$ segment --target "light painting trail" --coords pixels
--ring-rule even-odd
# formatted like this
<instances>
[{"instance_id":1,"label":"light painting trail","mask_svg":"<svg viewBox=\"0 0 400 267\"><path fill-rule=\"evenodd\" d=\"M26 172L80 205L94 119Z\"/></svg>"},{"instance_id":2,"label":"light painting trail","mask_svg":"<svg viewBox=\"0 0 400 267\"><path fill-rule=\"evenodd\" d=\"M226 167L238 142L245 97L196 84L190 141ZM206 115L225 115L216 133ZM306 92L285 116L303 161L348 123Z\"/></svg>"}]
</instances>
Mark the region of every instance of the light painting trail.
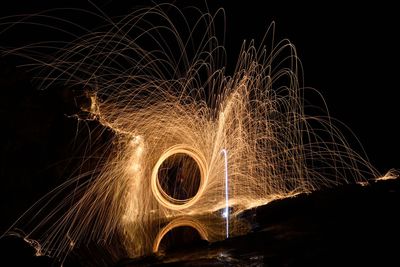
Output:
<instances>
[{"instance_id":1,"label":"light painting trail","mask_svg":"<svg viewBox=\"0 0 400 267\"><path fill-rule=\"evenodd\" d=\"M225 210L223 213L223 217L225 217L226 221L226 237L229 238L229 193L228 174L228 170L227 151L226 149L222 149L222 151L224 159L224 165L225 171L224 169L225 183L225 193L226 205Z\"/></svg>"},{"instance_id":2,"label":"light painting trail","mask_svg":"<svg viewBox=\"0 0 400 267\"><path fill-rule=\"evenodd\" d=\"M95 149L100 163L67 181L38 201L22 218L30 218L33 223L22 224L22 219L12 226L24 230L26 240L34 240L40 253L62 259L77 246L93 242L107 246L112 239L125 249L124 255L135 257L156 251L163 235L175 224L171 224L157 235L166 222L183 217L176 225L190 225L197 229L204 238L209 238L211 232L221 233L220 223L200 225L189 216L210 216L223 210L226 221L226 237L241 233L235 228L235 217L244 210L266 204L275 200L351 182L367 182L366 178L380 176L364 157L350 148L344 136L331 118L323 113L320 117L307 115L309 108L305 106L305 96L316 91L304 87L301 65L294 45L286 39L279 41L274 40L275 23L271 23L262 43L243 42L234 71L228 72L226 54L222 37L215 34L225 26L214 24L218 18L223 17L223 11L219 10L214 14L204 13L196 9L187 9L188 15L173 5L163 4L150 8L139 9L122 18L112 19L88 12L71 10L94 21L101 19L104 25L92 30L80 29L83 33L67 43L42 42L13 49L0 48L0 54L17 56L28 63L20 65L34 76L34 82L41 91L56 88L77 88L87 96L89 102L75 118L83 124L94 119L105 131L113 133L109 143ZM53 31L61 20L60 33L67 22L49 13L27 19L54 18ZM0 35L13 29L15 22L0 21ZM93 156L84 154L82 165ZM71 22L71 29L77 25Z\"/></svg>"}]
</instances>

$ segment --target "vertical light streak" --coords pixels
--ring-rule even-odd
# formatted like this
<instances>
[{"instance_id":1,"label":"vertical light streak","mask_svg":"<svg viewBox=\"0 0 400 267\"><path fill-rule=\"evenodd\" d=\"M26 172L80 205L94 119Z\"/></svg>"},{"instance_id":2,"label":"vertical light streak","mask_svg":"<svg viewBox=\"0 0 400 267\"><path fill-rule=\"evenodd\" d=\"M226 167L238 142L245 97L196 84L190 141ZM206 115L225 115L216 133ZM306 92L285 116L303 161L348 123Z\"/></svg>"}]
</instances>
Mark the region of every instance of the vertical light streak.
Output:
<instances>
[{"instance_id":1,"label":"vertical light streak","mask_svg":"<svg viewBox=\"0 0 400 267\"><path fill-rule=\"evenodd\" d=\"M226 205L225 210L223 214L226 220L226 236L228 239L229 235L229 198L228 179L228 164L227 155L227 151L226 149L222 149L222 152L224 156L224 160L225 176L225 195Z\"/></svg>"}]
</instances>

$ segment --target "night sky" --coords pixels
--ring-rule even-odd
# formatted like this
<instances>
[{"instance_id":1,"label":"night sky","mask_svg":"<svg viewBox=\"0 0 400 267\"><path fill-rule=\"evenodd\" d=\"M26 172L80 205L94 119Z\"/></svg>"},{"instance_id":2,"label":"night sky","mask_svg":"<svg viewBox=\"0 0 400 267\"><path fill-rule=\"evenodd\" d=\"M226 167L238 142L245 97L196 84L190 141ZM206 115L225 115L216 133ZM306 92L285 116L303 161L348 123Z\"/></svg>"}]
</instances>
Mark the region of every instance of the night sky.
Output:
<instances>
[{"instance_id":1,"label":"night sky","mask_svg":"<svg viewBox=\"0 0 400 267\"><path fill-rule=\"evenodd\" d=\"M259 41L272 21L276 22L276 39L287 38L295 45L304 68L304 84L321 92L327 103L331 116L346 124L356 135L362 144L372 164L383 174L391 168L400 169L398 127L400 111L399 106L399 89L398 76L400 72L400 57L398 39L400 19L393 4L377 6L365 3L359 6L350 6L334 2L308 6L281 1L274 4L258 0L236 1L207 1L211 12L220 7L224 7L226 14L226 46L229 64L234 64L243 39ZM51 178L62 172L59 168L48 167L49 162L60 162L66 157L64 153L69 150L70 138L75 135L70 130L72 122L62 117L72 109L64 98L70 97L64 93L47 94L39 100L29 88L29 77L12 67L17 63L2 59L0 71L0 114L2 122L1 130L3 138L1 159L2 199L2 212L8 214L1 226L1 231L36 199L54 185L48 185ZM10 15L31 13L57 7L95 8L85 1L31 1L13 0L0 3L0 17ZM147 1L124 1L103 0L94 2L106 13L111 16L124 14ZM0 34L0 45L7 45L18 42L27 33L17 32L4 40ZM204 8L204 1L190 1L192 5ZM189 5L187 1L178 1L174 4L183 7ZM54 133L60 134L62 140L55 140ZM32 33L40 40L41 33ZM10 174L15 174L15 179L10 181ZM88 23L81 17L82 24ZM44 178L39 178L44 171Z\"/></svg>"}]
</instances>

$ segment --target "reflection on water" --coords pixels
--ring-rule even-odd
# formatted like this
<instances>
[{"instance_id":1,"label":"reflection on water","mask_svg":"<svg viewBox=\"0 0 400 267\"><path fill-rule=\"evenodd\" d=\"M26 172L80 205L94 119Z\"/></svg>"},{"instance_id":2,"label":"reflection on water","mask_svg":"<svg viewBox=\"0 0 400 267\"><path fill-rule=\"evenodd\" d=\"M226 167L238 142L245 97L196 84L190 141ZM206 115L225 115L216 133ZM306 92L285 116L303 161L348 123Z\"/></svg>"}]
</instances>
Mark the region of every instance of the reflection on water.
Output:
<instances>
[{"instance_id":1,"label":"reflection on water","mask_svg":"<svg viewBox=\"0 0 400 267\"><path fill-rule=\"evenodd\" d=\"M170 222L160 230L155 239L153 245L153 253L159 253L171 247L173 248L180 245L190 244L194 242L199 239L209 241L209 237L208 232L204 225L195 219L190 217L182 217L173 220Z\"/></svg>"},{"instance_id":2,"label":"reflection on water","mask_svg":"<svg viewBox=\"0 0 400 267\"><path fill-rule=\"evenodd\" d=\"M143 221L142 223L132 222L127 229L124 240L124 246L129 249L125 252L128 257L135 258L153 254L154 253L158 255L163 254L170 249L195 244L199 242L214 242L226 239L226 219L219 213L214 213L201 216L186 216L176 217L165 221L155 220ZM250 229L249 225L245 220L241 220L236 217L229 217L229 236L235 236L247 233Z\"/></svg>"},{"instance_id":3,"label":"reflection on water","mask_svg":"<svg viewBox=\"0 0 400 267\"><path fill-rule=\"evenodd\" d=\"M83 260L91 266L114 266L123 259L134 260L149 256L162 257L166 255L171 251L183 248L190 248L198 245L202 243L206 244L221 241L226 239L226 218L222 217L222 212L197 216L179 216L168 219L161 219L155 215L146 220L130 222L125 228L124 232L115 235L111 242L91 244L85 247L80 247L75 249L74 258L81 264ZM243 235L250 231L250 222L238 216L231 216L229 219L229 236L232 237Z\"/></svg>"}]
</instances>

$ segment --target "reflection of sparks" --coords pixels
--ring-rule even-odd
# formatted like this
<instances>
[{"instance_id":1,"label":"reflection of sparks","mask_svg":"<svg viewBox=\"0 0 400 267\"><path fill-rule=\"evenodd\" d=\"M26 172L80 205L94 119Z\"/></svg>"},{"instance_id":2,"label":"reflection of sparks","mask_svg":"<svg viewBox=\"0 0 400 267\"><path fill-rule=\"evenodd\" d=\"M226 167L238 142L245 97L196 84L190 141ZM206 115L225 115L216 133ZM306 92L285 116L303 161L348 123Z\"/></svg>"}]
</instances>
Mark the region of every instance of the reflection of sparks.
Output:
<instances>
[{"instance_id":1,"label":"reflection of sparks","mask_svg":"<svg viewBox=\"0 0 400 267\"><path fill-rule=\"evenodd\" d=\"M44 52L45 43L34 44L10 51L0 51L8 54L13 53L31 60L24 66L35 73L35 79L40 82L40 89L51 89L54 85L59 87L88 88L94 93L88 110L103 128L113 133L112 143L93 150L100 163L83 174L70 180L42 199L25 217L38 210L34 217L43 219L39 225L15 225L26 230L27 235L41 241L41 250L56 257L68 253L72 239L76 248L85 241L111 240L115 235L122 236L122 244L135 243L135 238L145 227L132 229L128 226L156 220L165 220L179 215L195 215L211 213L223 209L226 220L226 235L233 234L234 216L245 209L265 204L273 200L349 182L348 177L357 181L365 181L365 174L378 175L369 162L349 148L348 143L329 118L308 116L305 111L303 95L308 91L303 88L301 66L294 46L287 40L273 42L274 23L269 29L262 47L258 49L253 42L243 45L234 73L227 75L223 47L218 41L213 23L218 15L200 13L187 39L180 37L186 33L190 24L176 7L166 4L135 12L115 23L104 17L105 28L100 27L94 32L89 31L70 43L55 47L53 42L47 43L49 52ZM200 186L196 195L184 201L174 199L159 188L158 169L168 157L177 153L183 153L194 159L200 171ZM5 21L0 22L0 35L11 29ZM67 197L57 204L49 200L60 199L59 195ZM171 10L177 11L178 16L166 17ZM90 162L92 155L85 155L83 162ZM229 215L229 205L236 208ZM228 154L229 150L229 185L228 180ZM52 207L54 212L43 214ZM55 21L67 22L56 17Z\"/></svg>"},{"instance_id":2,"label":"reflection of sparks","mask_svg":"<svg viewBox=\"0 0 400 267\"><path fill-rule=\"evenodd\" d=\"M228 166L227 151L226 149L222 149L222 151L224 158L224 168L225 186L225 197L226 205L225 210L223 213L223 217L227 218L226 219L226 236L228 239L229 235L229 196L228 177Z\"/></svg>"},{"instance_id":3,"label":"reflection of sparks","mask_svg":"<svg viewBox=\"0 0 400 267\"><path fill-rule=\"evenodd\" d=\"M180 218L173 220L160 230L156 237L154 241L153 248L153 252L157 252L159 249L160 244L164 236L170 231L175 228L186 226L190 227L194 229L199 233L200 237L204 240L208 240L208 233L204 225L202 224L198 221L192 218L188 217L189 218Z\"/></svg>"}]
</instances>

